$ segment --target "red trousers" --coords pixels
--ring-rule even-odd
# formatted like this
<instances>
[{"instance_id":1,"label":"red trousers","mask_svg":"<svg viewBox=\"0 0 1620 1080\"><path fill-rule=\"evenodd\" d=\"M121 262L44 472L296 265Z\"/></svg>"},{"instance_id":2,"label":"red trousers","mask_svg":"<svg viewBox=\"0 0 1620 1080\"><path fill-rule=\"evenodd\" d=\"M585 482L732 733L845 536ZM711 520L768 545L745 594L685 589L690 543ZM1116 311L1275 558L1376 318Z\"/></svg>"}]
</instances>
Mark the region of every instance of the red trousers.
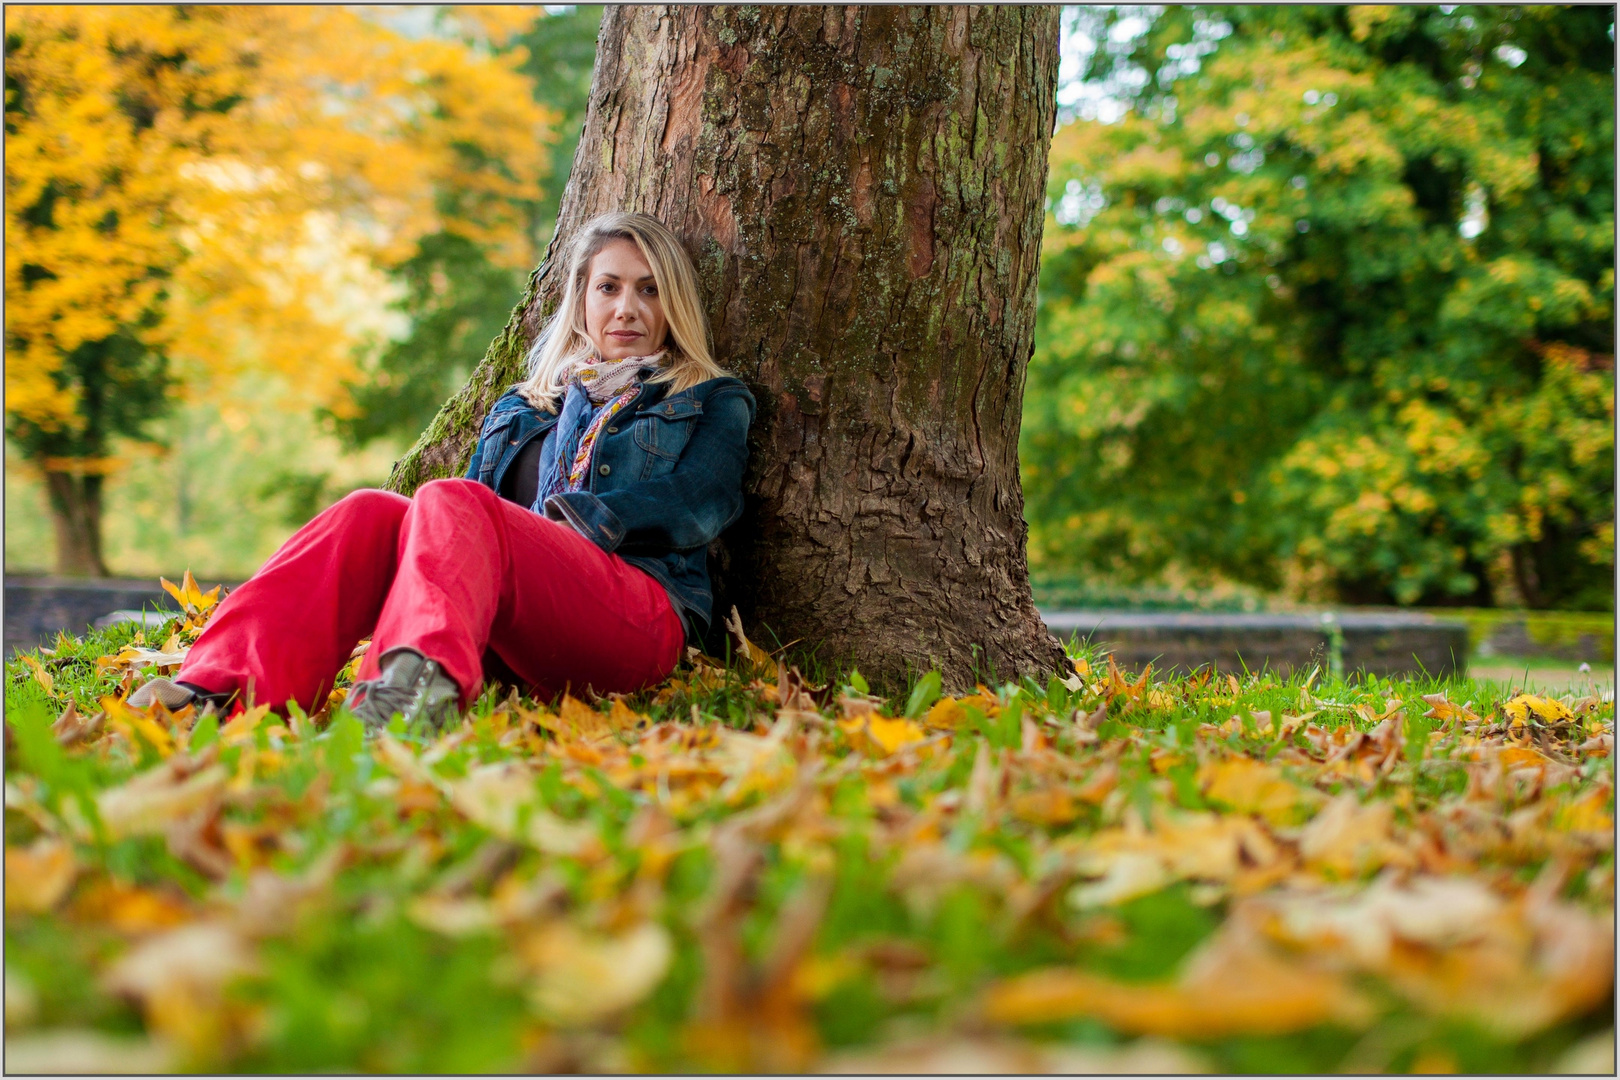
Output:
<instances>
[{"instance_id":1,"label":"red trousers","mask_svg":"<svg viewBox=\"0 0 1620 1080\"><path fill-rule=\"evenodd\" d=\"M322 512L291 537L252 578L221 602L175 678L214 692L234 691L277 707L291 700L310 713L324 701L357 642L370 635L372 642L358 670L361 680L378 674L378 659L393 648L410 647L437 661L459 686L464 710L481 691L487 649L543 698L589 686L599 693L635 691L663 680L677 664L685 641L682 626L663 587L653 577L600 549L568 527L500 498L484 485L463 478L427 482L412 499L379 490L358 490Z\"/></svg>"}]
</instances>

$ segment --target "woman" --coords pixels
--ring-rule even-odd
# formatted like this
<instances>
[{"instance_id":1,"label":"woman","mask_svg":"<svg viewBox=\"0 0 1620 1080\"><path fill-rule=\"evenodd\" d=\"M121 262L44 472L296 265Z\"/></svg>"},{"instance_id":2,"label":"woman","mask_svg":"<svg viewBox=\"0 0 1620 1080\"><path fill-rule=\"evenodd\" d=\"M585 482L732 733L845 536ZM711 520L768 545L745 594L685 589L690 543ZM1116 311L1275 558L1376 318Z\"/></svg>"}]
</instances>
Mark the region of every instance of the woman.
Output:
<instances>
[{"instance_id":1,"label":"woman","mask_svg":"<svg viewBox=\"0 0 1620 1080\"><path fill-rule=\"evenodd\" d=\"M613 213L590 220L571 245L562 302L529 353L529 377L494 402L464 478L428 482L411 499L379 490L357 490L317 516L286 542L254 577L222 601L174 680L154 678L130 696L133 706L227 705L238 696L313 711L324 700L357 641L372 637L346 705L372 729L398 714L442 723L470 705L480 688L490 653L542 696L589 685L599 692L632 691L663 680L712 617L705 548L741 511L747 434L756 406L746 387L715 364L692 263L672 231L646 215Z\"/></svg>"}]
</instances>

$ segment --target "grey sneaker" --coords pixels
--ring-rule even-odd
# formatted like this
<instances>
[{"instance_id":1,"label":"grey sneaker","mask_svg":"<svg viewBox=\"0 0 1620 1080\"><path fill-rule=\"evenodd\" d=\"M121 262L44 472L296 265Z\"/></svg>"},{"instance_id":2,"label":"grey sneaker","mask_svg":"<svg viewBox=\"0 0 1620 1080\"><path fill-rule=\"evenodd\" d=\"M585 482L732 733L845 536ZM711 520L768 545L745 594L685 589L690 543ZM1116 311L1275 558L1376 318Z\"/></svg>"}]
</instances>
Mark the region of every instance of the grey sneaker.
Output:
<instances>
[{"instance_id":1,"label":"grey sneaker","mask_svg":"<svg viewBox=\"0 0 1620 1080\"><path fill-rule=\"evenodd\" d=\"M149 680L130 694L127 703L135 708L150 709L154 703L160 703L171 713L176 712L188 705L195 705L200 712L210 705L222 714L234 696L234 692L213 693L189 683L175 681L159 676Z\"/></svg>"},{"instance_id":2,"label":"grey sneaker","mask_svg":"<svg viewBox=\"0 0 1620 1080\"><path fill-rule=\"evenodd\" d=\"M371 731L385 727L396 713L402 715L408 724L424 717L433 727L440 727L459 715L459 685L445 673L438 663L409 648L399 648L390 651L381 661L379 677L354 684L345 702L349 710Z\"/></svg>"}]
</instances>

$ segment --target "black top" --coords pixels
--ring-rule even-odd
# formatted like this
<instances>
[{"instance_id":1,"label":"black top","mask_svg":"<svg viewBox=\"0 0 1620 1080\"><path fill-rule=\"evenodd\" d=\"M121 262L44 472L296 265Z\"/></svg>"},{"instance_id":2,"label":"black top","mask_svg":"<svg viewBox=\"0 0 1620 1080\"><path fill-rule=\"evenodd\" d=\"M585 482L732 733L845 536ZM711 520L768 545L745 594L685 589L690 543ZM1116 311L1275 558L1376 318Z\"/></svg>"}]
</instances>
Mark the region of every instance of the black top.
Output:
<instances>
[{"instance_id":1,"label":"black top","mask_svg":"<svg viewBox=\"0 0 1620 1080\"><path fill-rule=\"evenodd\" d=\"M544 437L532 438L519 452L503 478L499 495L527 509L532 507L538 493L539 483L538 469Z\"/></svg>"}]
</instances>

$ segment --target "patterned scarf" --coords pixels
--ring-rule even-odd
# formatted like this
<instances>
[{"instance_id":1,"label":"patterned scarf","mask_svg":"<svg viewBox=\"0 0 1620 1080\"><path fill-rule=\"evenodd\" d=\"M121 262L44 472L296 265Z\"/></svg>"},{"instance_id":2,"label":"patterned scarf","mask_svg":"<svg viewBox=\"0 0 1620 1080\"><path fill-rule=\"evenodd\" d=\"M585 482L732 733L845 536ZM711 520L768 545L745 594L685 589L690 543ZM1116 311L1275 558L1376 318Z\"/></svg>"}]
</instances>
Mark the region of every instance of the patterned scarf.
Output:
<instances>
[{"instance_id":1,"label":"patterned scarf","mask_svg":"<svg viewBox=\"0 0 1620 1080\"><path fill-rule=\"evenodd\" d=\"M540 505L552 494L582 490L589 471L595 443L600 432L613 416L634 400L641 390L643 373L653 374L665 357L665 351L653 354L610 362L593 359L574 361L564 367L562 374L565 385L571 385L576 379L592 405L599 406L579 440L571 459L564 453L557 453L557 467L548 484L541 485Z\"/></svg>"},{"instance_id":2,"label":"patterned scarf","mask_svg":"<svg viewBox=\"0 0 1620 1080\"><path fill-rule=\"evenodd\" d=\"M667 349L646 356L630 357L615 361L605 361L595 357L571 360L562 368L560 382L565 386L578 377L592 403L599 405L622 394L626 387L638 381L642 369L649 367L656 369L663 365Z\"/></svg>"}]
</instances>

